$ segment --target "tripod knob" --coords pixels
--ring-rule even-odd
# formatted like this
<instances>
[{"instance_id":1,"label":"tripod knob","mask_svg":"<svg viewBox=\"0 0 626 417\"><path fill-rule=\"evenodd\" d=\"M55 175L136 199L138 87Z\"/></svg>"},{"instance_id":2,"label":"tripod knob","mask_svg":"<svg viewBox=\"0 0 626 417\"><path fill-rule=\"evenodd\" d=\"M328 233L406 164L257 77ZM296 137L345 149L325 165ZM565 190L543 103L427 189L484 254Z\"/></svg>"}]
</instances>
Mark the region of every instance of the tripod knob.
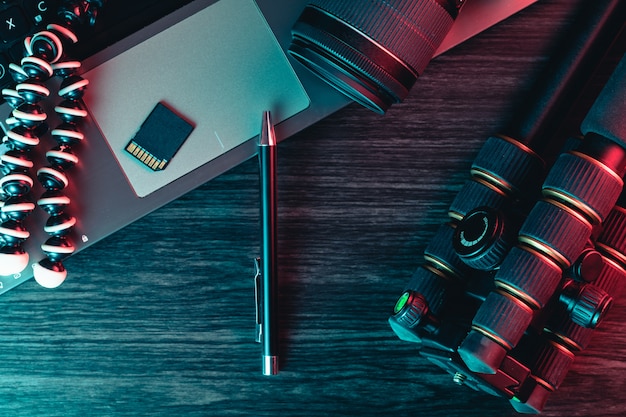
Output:
<instances>
[{"instance_id":1,"label":"tripod knob","mask_svg":"<svg viewBox=\"0 0 626 417\"><path fill-rule=\"evenodd\" d=\"M421 343L421 337L422 331L429 333L435 331L438 325L438 319L431 314L426 297L422 294L413 290L406 290L400 297L394 307L392 315L388 321L394 331L402 340Z\"/></svg>"},{"instance_id":2,"label":"tripod knob","mask_svg":"<svg viewBox=\"0 0 626 417\"><path fill-rule=\"evenodd\" d=\"M428 303L423 295L414 291L408 291L404 292L398 300L393 311L393 316L399 324L407 328L413 328L417 326L428 313Z\"/></svg>"},{"instance_id":3,"label":"tripod knob","mask_svg":"<svg viewBox=\"0 0 626 417\"><path fill-rule=\"evenodd\" d=\"M571 280L566 283L559 300L565 304L573 322L585 328L596 328L608 311L613 301L612 297L602 289L591 284L585 284Z\"/></svg>"},{"instance_id":4,"label":"tripod knob","mask_svg":"<svg viewBox=\"0 0 626 417\"><path fill-rule=\"evenodd\" d=\"M511 247L512 234L508 232L509 226L500 211L487 207L480 207L469 212L457 226L453 240L453 247L460 258L469 266L475 269L488 271L496 268L502 261Z\"/></svg>"}]
</instances>

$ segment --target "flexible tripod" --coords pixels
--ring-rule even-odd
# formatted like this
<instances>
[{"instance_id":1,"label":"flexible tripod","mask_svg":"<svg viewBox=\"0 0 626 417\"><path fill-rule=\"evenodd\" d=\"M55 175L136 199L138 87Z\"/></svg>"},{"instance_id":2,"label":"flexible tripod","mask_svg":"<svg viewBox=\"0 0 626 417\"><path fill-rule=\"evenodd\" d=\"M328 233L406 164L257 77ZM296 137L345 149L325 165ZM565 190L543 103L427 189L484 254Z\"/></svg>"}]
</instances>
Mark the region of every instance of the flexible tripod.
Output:
<instances>
[{"instance_id":1,"label":"flexible tripod","mask_svg":"<svg viewBox=\"0 0 626 417\"><path fill-rule=\"evenodd\" d=\"M63 1L57 13L58 19L24 40L24 56L19 63L10 64L9 71L16 84L14 88L3 89L2 95L13 110L5 123L10 127L3 141L9 149L1 158L0 199L0 244L0 275L18 274L28 266L29 256L22 245L30 236L25 220L37 208L30 196L36 178L45 191L37 201L37 205L49 215L44 230L50 236L40 247L47 257L33 265L35 280L45 287L56 287L65 280L67 273L62 261L75 251L70 235L77 221L70 211L71 200L63 193L70 183L69 170L79 162L76 150L84 139L80 126L87 113L82 98L88 82L79 75L80 62L68 59L66 52L68 46L78 42L79 29L94 24L99 11L104 6L105 0ZM55 77L60 79L56 93L62 100L53 109L61 123L49 132L48 120L45 103L51 100L52 92L49 87ZM48 131L58 145L46 153L47 166L36 167L32 155ZM36 175L31 174L37 168Z\"/></svg>"}]
</instances>

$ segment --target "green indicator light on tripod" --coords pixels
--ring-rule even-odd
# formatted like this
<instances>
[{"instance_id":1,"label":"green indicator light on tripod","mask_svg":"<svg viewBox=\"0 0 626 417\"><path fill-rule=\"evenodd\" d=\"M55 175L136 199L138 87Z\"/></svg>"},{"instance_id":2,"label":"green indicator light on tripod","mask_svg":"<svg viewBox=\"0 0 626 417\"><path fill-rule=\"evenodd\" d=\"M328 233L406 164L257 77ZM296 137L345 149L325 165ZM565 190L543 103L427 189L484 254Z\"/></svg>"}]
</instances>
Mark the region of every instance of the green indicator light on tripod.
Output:
<instances>
[{"instance_id":1,"label":"green indicator light on tripod","mask_svg":"<svg viewBox=\"0 0 626 417\"><path fill-rule=\"evenodd\" d=\"M394 308L394 314L398 314L406 305L406 304L409 299L410 295L408 292L404 292L398 300Z\"/></svg>"}]
</instances>

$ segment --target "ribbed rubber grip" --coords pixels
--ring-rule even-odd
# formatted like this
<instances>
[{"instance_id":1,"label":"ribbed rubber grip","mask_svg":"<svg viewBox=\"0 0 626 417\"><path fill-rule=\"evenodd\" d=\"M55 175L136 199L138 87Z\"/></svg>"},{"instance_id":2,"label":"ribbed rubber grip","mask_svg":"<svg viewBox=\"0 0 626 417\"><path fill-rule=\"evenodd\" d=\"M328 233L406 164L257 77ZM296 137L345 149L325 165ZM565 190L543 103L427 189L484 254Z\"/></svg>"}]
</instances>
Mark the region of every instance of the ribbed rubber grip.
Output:
<instances>
[{"instance_id":1,"label":"ribbed rubber grip","mask_svg":"<svg viewBox=\"0 0 626 417\"><path fill-rule=\"evenodd\" d=\"M495 184L501 189L509 193L525 193L530 192L539 185L545 172L543 161L532 151L520 143L513 140L493 136L488 138L476 158L471 169L473 175L484 178L491 183Z\"/></svg>"},{"instance_id":2,"label":"ribbed rubber grip","mask_svg":"<svg viewBox=\"0 0 626 417\"><path fill-rule=\"evenodd\" d=\"M564 344L570 349L578 351L584 350L590 342L595 329L583 327L575 323L571 318L571 316L564 305L559 305L550 317L546 327L553 334Z\"/></svg>"},{"instance_id":3,"label":"ribbed rubber grip","mask_svg":"<svg viewBox=\"0 0 626 417\"><path fill-rule=\"evenodd\" d=\"M495 374L508 351L516 346L533 319L533 310L522 302L508 295L498 292L491 292L478 310L472 322L472 328L457 350L462 360L471 371L480 373Z\"/></svg>"},{"instance_id":4,"label":"ribbed rubber grip","mask_svg":"<svg viewBox=\"0 0 626 417\"><path fill-rule=\"evenodd\" d=\"M543 381L553 389L556 390L563 381L570 367L574 360L574 354L557 343L546 341L544 345L538 349L537 354L530 368L533 375Z\"/></svg>"},{"instance_id":5,"label":"ribbed rubber grip","mask_svg":"<svg viewBox=\"0 0 626 417\"><path fill-rule=\"evenodd\" d=\"M519 247L513 247L502 264L495 277L496 286L500 287L524 300L538 309L543 308L555 292L560 281L563 273L560 267L548 258Z\"/></svg>"},{"instance_id":6,"label":"ribbed rubber grip","mask_svg":"<svg viewBox=\"0 0 626 417\"><path fill-rule=\"evenodd\" d=\"M515 347L530 324L533 317L533 310L528 306L519 300L509 296L496 292L491 292L487 297L477 312L472 322L473 327L478 327L493 335L508 349Z\"/></svg>"},{"instance_id":7,"label":"ribbed rubber grip","mask_svg":"<svg viewBox=\"0 0 626 417\"><path fill-rule=\"evenodd\" d=\"M578 257L582 252L591 234L592 228L591 224L581 216L566 207L542 200L537 202L529 214L526 220L520 229L519 236L520 241L548 256L565 268L569 267Z\"/></svg>"},{"instance_id":8,"label":"ribbed rubber grip","mask_svg":"<svg viewBox=\"0 0 626 417\"><path fill-rule=\"evenodd\" d=\"M616 206L611 212L603 224L603 229L602 233L598 239L598 246L609 255L626 267L626 208Z\"/></svg>"},{"instance_id":9,"label":"ribbed rubber grip","mask_svg":"<svg viewBox=\"0 0 626 417\"><path fill-rule=\"evenodd\" d=\"M626 265L620 264L611 258L605 257L602 268L597 278L593 282L594 285L601 288L614 298L621 296L623 289L626 285Z\"/></svg>"},{"instance_id":10,"label":"ribbed rubber grip","mask_svg":"<svg viewBox=\"0 0 626 417\"><path fill-rule=\"evenodd\" d=\"M439 269L445 271L446 274L460 282L467 280L469 271L468 267L459 257L455 251L452 243L455 230L451 225L446 223L439 228L435 235L429 243L424 252L424 256L428 262L432 264Z\"/></svg>"},{"instance_id":11,"label":"ribbed rubber grip","mask_svg":"<svg viewBox=\"0 0 626 417\"><path fill-rule=\"evenodd\" d=\"M429 309L433 314L437 315L440 311L447 292L450 286L450 281L423 266L419 266L414 273L405 290L406 291L413 291L422 295L426 301Z\"/></svg>"},{"instance_id":12,"label":"ribbed rubber grip","mask_svg":"<svg viewBox=\"0 0 626 417\"><path fill-rule=\"evenodd\" d=\"M542 188L544 195L566 201L571 205L576 207L594 223L601 223L606 217L614 206L622 190L623 180L607 167L598 161L581 153L573 152L561 154L545 180Z\"/></svg>"},{"instance_id":13,"label":"ribbed rubber grip","mask_svg":"<svg viewBox=\"0 0 626 417\"><path fill-rule=\"evenodd\" d=\"M465 183L451 204L448 211L449 217L456 220L460 220L470 212L478 207L489 207L496 210L501 208L507 203L508 199L507 195L502 191L487 182L477 178L473 178Z\"/></svg>"}]
</instances>

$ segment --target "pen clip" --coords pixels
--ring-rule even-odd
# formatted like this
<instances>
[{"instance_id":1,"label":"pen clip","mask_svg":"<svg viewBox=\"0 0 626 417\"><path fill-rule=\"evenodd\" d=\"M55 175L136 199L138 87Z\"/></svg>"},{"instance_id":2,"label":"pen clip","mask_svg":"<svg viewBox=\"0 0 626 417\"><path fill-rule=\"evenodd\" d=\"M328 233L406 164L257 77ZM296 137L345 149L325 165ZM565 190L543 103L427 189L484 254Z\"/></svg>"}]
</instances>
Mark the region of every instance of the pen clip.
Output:
<instances>
[{"instance_id":1,"label":"pen clip","mask_svg":"<svg viewBox=\"0 0 626 417\"><path fill-rule=\"evenodd\" d=\"M254 284L255 296L256 318L255 342L261 343L262 339L262 279L261 258L255 258L255 269Z\"/></svg>"}]
</instances>

